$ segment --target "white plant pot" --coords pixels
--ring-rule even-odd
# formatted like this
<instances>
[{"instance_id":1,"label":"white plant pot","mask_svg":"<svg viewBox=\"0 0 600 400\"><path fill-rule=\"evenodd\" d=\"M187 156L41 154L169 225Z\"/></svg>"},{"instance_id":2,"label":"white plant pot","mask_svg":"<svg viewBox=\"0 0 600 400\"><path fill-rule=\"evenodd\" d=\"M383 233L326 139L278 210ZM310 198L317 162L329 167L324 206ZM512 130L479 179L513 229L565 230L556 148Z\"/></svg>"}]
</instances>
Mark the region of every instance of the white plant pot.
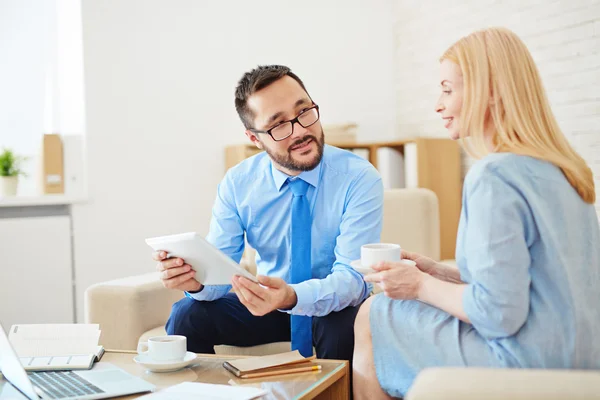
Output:
<instances>
[{"instance_id":1,"label":"white plant pot","mask_svg":"<svg viewBox=\"0 0 600 400\"><path fill-rule=\"evenodd\" d=\"M0 197L9 196L15 196L17 192L18 182L18 176L0 176Z\"/></svg>"}]
</instances>

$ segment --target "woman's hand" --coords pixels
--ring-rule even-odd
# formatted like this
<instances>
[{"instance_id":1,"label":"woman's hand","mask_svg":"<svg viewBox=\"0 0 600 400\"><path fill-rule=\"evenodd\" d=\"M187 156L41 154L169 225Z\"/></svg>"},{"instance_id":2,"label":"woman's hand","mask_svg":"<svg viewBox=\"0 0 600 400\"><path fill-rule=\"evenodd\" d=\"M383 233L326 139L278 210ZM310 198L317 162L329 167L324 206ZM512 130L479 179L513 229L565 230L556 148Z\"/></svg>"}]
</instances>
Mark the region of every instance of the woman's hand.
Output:
<instances>
[{"instance_id":1,"label":"woman's hand","mask_svg":"<svg viewBox=\"0 0 600 400\"><path fill-rule=\"evenodd\" d=\"M437 272L437 267L438 263L432 259L428 257L415 253L404 250L403 249L401 255L402 259L406 259L414 261L416 263L416 267L423 272L433 276L435 276Z\"/></svg>"},{"instance_id":2,"label":"woman's hand","mask_svg":"<svg viewBox=\"0 0 600 400\"><path fill-rule=\"evenodd\" d=\"M377 283L382 289L384 294L393 299L410 300L418 298L421 287L423 282L427 274L411 263L395 262L383 262L371 267L377 272L365 275L363 279L367 282Z\"/></svg>"},{"instance_id":3,"label":"woman's hand","mask_svg":"<svg viewBox=\"0 0 600 400\"><path fill-rule=\"evenodd\" d=\"M431 276L440 280L459 284L463 283L461 279L460 272L457 267L437 262L430 258L414 253L402 250L402 259L406 259L414 261L418 269Z\"/></svg>"}]
</instances>

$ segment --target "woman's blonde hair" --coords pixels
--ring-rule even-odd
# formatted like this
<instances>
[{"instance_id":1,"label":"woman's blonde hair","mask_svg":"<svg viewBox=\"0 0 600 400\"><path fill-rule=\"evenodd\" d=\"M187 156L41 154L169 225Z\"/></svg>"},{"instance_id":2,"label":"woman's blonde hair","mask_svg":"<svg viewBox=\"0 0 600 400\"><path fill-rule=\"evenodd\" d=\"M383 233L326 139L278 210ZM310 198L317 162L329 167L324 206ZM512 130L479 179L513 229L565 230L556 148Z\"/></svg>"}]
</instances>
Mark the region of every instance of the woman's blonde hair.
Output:
<instances>
[{"instance_id":1,"label":"woman's blonde hair","mask_svg":"<svg viewBox=\"0 0 600 400\"><path fill-rule=\"evenodd\" d=\"M470 143L463 142L468 153L475 157L479 158L489 153L484 135L485 122L488 117L494 132L493 139L494 151L507 152L529 156L548 161L560 168L569 182L586 203L595 203L595 192L592 172L583 159L570 145L560 129L552 112L536 66L527 48L517 35L505 28L490 28L475 32L459 40L444 53L439 61L448 60L457 64L461 68L464 84L463 106L461 112L460 139L470 136Z\"/></svg>"}]
</instances>

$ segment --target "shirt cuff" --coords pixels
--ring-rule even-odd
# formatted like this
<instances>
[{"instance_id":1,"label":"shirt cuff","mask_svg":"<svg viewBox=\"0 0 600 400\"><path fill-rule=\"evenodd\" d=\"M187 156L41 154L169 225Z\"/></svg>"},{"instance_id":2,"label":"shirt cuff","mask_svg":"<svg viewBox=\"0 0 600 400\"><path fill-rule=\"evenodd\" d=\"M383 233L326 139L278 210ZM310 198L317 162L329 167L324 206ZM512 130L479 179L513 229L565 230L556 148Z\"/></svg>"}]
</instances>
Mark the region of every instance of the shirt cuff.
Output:
<instances>
[{"instance_id":1,"label":"shirt cuff","mask_svg":"<svg viewBox=\"0 0 600 400\"><path fill-rule=\"evenodd\" d=\"M212 301L222 297L230 291L231 287L230 285L212 285L210 286L204 286L202 290L196 293L185 292L185 296L192 299L199 301Z\"/></svg>"},{"instance_id":2,"label":"shirt cuff","mask_svg":"<svg viewBox=\"0 0 600 400\"><path fill-rule=\"evenodd\" d=\"M185 292L185 296L192 299L198 300L200 301L205 300L205 296L206 297L203 292L205 290L201 290L201 291L195 293Z\"/></svg>"},{"instance_id":3,"label":"shirt cuff","mask_svg":"<svg viewBox=\"0 0 600 400\"><path fill-rule=\"evenodd\" d=\"M306 284L308 281L296 284L290 284L296 293L297 298L297 302L295 307L289 310L279 310L289 314L298 315L311 315L311 312L314 306L314 301L310 285Z\"/></svg>"}]
</instances>

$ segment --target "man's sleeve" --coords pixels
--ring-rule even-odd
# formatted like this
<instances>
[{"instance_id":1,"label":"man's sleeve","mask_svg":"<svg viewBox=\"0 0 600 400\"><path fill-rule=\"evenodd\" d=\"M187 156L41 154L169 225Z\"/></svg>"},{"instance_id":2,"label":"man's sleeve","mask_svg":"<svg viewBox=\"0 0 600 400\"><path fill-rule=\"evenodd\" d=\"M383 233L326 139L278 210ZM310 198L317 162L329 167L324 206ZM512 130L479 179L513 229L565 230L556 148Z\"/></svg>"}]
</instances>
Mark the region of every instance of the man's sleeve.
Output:
<instances>
[{"instance_id":1,"label":"man's sleeve","mask_svg":"<svg viewBox=\"0 0 600 400\"><path fill-rule=\"evenodd\" d=\"M314 279L291 285L296 292L298 301L296 306L287 312L294 314L312 316L323 316L333 312L339 311L349 306L357 306L365 300L371 291L371 286L364 282L362 275L350 267L350 262L360 258L360 249L362 245L369 243L376 243L380 241L383 209L383 186L379 175L375 168L370 166L353 182L346 193L344 211L336 244L335 251L336 258L330 275L323 279Z\"/></svg>"},{"instance_id":2,"label":"man's sleeve","mask_svg":"<svg viewBox=\"0 0 600 400\"><path fill-rule=\"evenodd\" d=\"M213 207L209 233L207 236L207 241L219 249L235 261L239 263L244 250L244 228L235 204L235 194L234 190L235 186L229 173L218 186L216 199ZM232 285L213 285L211 286L204 286L200 292L194 293L186 293L186 296L201 301L211 301L222 297L230 291Z\"/></svg>"}]
</instances>

